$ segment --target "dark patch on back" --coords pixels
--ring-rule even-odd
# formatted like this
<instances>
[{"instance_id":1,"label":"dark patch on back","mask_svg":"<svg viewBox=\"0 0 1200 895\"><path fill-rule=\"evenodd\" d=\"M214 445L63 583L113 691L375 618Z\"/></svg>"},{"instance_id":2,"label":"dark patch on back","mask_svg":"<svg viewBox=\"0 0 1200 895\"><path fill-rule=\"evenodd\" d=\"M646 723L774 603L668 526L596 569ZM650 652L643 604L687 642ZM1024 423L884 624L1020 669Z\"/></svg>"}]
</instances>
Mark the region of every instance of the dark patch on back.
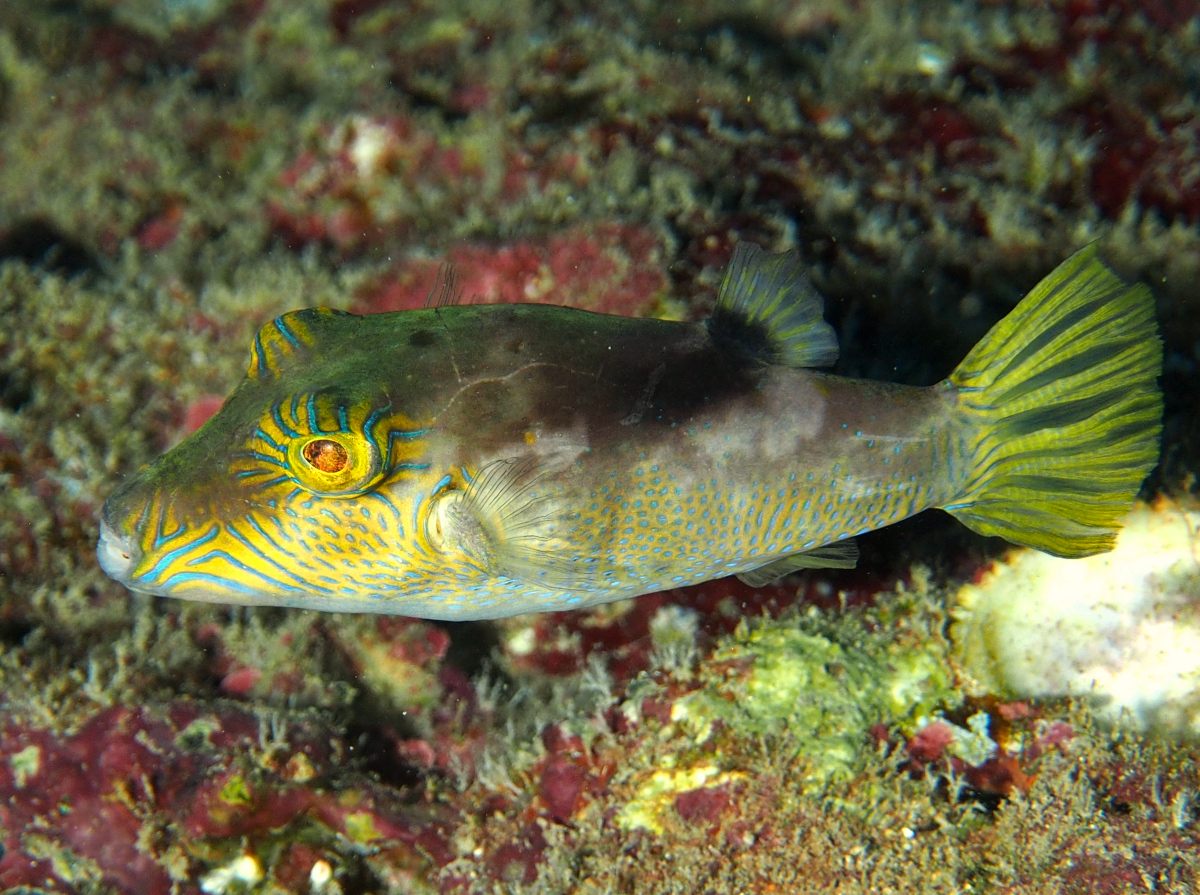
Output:
<instances>
[{"instance_id":1,"label":"dark patch on back","mask_svg":"<svg viewBox=\"0 0 1200 895\"><path fill-rule=\"evenodd\" d=\"M755 358L744 356L739 352L729 353L719 345L714 345L712 349L678 357L668 364L666 372L656 390L647 418L667 424L682 424L699 409L711 409L729 403L739 404L751 400L760 379L761 364Z\"/></svg>"},{"instance_id":2,"label":"dark patch on back","mask_svg":"<svg viewBox=\"0 0 1200 895\"><path fill-rule=\"evenodd\" d=\"M706 322L711 339L721 348L738 357L764 364L777 362L779 353L776 345L766 325L760 321L749 321L742 315L724 307L718 307Z\"/></svg>"},{"instance_id":3,"label":"dark patch on back","mask_svg":"<svg viewBox=\"0 0 1200 895\"><path fill-rule=\"evenodd\" d=\"M680 351L671 346L660 352L642 351L636 363L622 364L614 357L621 372L613 376L607 396L595 393L581 400L609 425L593 430L593 437L602 442L608 439L625 440L636 430L643 432L639 439L654 431L673 430L683 433L724 407L746 405L755 401L763 365L739 352L730 352L710 342L706 346Z\"/></svg>"},{"instance_id":4,"label":"dark patch on back","mask_svg":"<svg viewBox=\"0 0 1200 895\"><path fill-rule=\"evenodd\" d=\"M596 451L617 443L645 444L662 437L682 437L728 407L751 406L761 398L758 388L765 366L714 344L700 325L613 318L565 309L544 309L551 313L527 314L505 333L507 311L489 314L486 331L497 340L480 339L480 352L490 352L490 360L463 374L479 380L457 392L450 412L439 420L443 427L471 432L473 449L485 454L516 444L523 451L531 424L537 423L546 434L585 431L588 442ZM523 344L516 356L510 350L515 339Z\"/></svg>"}]
</instances>

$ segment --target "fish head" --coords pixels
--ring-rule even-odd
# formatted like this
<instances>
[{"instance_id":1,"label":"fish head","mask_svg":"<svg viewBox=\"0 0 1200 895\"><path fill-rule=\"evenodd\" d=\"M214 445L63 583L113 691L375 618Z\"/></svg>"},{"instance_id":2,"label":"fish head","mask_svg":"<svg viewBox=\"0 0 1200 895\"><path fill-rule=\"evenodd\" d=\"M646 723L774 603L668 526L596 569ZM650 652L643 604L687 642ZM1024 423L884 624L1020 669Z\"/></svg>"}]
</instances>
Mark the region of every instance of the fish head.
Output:
<instances>
[{"instance_id":1,"label":"fish head","mask_svg":"<svg viewBox=\"0 0 1200 895\"><path fill-rule=\"evenodd\" d=\"M411 551L420 489L428 495L427 425L412 418L379 375L370 375L368 353L360 350L367 318L324 308L287 313L264 326L255 338L247 375L212 418L183 442L132 476L108 498L102 511L97 557L107 574L139 592L201 601L363 611L396 611L375 606L382 593L371 582L389 562L388 581L403 576L405 558Z\"/></svg>"}]
</instances>

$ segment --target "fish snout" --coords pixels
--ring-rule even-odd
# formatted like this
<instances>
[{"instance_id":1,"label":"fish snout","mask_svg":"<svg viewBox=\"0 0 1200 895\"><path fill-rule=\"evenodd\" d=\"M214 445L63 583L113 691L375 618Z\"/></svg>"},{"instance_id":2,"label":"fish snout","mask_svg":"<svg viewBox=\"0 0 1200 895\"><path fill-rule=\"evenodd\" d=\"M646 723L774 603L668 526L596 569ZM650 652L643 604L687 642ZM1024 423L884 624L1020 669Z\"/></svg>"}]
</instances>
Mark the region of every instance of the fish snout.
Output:
<instances>
[{"instance_id":1,"label":"fish snout","mask_svg":"<svg viewBox=\"0 0 1200 895\"><path fill-rule=\"evenodd\" d=\"M121 533L109 523L107 509L101 514L99 539L96 550L98 560L101 567L109 576L128 585L131 569L135 567L140 557L140 548L135 545L131 538Z\"/></svg>"}]
</instances>

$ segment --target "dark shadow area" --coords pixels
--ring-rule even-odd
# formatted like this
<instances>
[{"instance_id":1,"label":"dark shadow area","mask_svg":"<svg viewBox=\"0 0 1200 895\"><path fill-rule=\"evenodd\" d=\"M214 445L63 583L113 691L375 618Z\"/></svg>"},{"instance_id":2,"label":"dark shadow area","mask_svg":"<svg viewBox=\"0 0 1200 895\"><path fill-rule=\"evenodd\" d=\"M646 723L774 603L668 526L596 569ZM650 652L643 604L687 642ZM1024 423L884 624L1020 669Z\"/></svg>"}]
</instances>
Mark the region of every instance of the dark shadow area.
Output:
<instances>
[{"instance_id":1,"label":"dark shadow area","mask_svg":"<svg viewBox=\"0 0 1200 895\"><path fill-rule=\"evenodd\" d=\"M64 233L51 223L43 219L33 218L18 222L0 237L0 261L17 260L50 272L72 277L82 274L97 272L100 266L93 255L84 244Z\"/></svg>"}]
</instances>

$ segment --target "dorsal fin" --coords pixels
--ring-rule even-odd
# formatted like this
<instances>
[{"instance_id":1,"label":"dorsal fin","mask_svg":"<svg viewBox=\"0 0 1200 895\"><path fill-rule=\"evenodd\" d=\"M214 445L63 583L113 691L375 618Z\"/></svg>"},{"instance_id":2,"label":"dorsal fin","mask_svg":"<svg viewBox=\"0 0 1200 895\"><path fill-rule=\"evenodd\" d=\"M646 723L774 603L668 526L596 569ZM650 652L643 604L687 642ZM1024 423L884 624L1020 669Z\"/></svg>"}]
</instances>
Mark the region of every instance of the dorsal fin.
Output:
<instances>
[{"instance_id":1,"label":"dorsal fin","mask_svg":"<svg viewBox=\"0 0 1200 895\"><path fill-rule=\"evenodd\" d=\"M710 336L719 344L761 363L801 367L828 367L836 361L838 354L837 338L832 327L823 320L823 300L803 270L797 253L768 254L757 245L743 242L736 246L719 293L717 306L707 323Z\"/></svg>"},{"instance_id":2,"label":"dorsal fin","mask_svg":"<svg viewBox=\"0 0 1200 895\"><path fill-rule=\"evenodd\" d=\"M445 261L439 268L437 275L425 302L425 308L439 308L462 304L463 290L456 265L450 261Z\"/></svg>"}]
</instances>

